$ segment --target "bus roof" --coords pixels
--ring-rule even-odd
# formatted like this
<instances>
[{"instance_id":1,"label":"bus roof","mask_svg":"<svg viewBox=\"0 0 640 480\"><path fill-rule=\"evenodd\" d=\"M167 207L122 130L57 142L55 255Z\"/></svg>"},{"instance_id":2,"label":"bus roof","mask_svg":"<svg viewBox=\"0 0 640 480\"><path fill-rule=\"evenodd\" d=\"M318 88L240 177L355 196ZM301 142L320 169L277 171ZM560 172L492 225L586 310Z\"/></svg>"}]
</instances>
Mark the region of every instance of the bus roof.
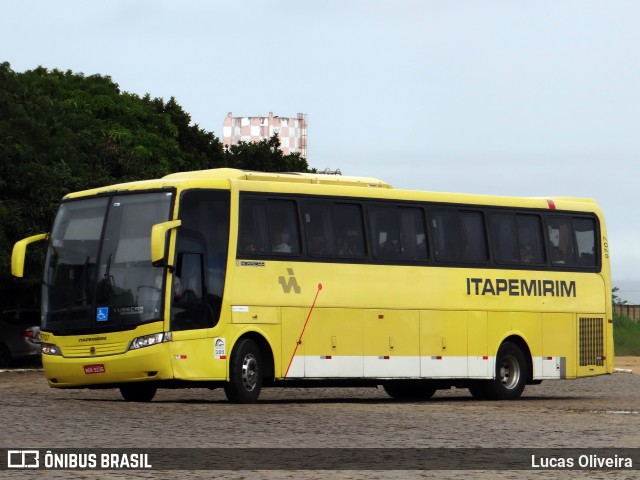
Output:
<instances>
[{"instance_id":1,"label":"bus roof","mask_svg":"<svg viewBox=\"0 0 640 480\"><path fill-rule=\"evenodd\" d=\"M167 175L162 179L177 180L222 179L299 183L331 185L358 186L378 188L393 188L389 184L378 179L366 177L359 177L325 174L289 172L279 173L273 173L250 171L228 168L219 168L209 170L182 172Z\"/></svg>"},{"instance_id":2,"label":"bus roof","mask_svg":"<svg viewBox=\"0 0 640 480\"><path fill-rule=\"evenodd\" d=\"M549 209L553 210L598 211L599 207L593 199L585 198L554 196L542 197L521 197L459 193L395 189L389 184L376 178L308 173L271 173L227 168L209 169L210 170L178 172L153 180L145 180L113 185L67 194L64 199L69 199L112 192L134 191L175 186L181 184L186 187L205 184L211 180L217 183L221 181L243 183L243 190L260 191L264 188L273 189L269 184L280 183L282 190L291 193L310 193L306 185L314 185L323 190L322 194L371 197L375 198L424 201L454 204L508 206L518 205L527 208Z\"/></svg>"}]
</instances>

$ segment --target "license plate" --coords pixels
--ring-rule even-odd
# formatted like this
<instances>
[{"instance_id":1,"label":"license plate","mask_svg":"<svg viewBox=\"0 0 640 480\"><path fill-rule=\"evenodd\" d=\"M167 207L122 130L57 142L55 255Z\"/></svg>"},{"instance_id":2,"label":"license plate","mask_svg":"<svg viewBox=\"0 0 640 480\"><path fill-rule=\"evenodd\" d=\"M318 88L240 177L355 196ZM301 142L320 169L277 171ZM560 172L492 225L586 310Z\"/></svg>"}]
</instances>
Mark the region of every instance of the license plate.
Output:
<instances>
[{"instance_id":1,"label":"license plate","mask_svg":"<svg viewBox=\"0 0 640 480\"><path fill-rule=\"evenodd\" d=\"M93 365L86 365L84 366L84 370L85 374L105 373L105 368L103 364L97 364Z\"/></svg>"}]
</instances>

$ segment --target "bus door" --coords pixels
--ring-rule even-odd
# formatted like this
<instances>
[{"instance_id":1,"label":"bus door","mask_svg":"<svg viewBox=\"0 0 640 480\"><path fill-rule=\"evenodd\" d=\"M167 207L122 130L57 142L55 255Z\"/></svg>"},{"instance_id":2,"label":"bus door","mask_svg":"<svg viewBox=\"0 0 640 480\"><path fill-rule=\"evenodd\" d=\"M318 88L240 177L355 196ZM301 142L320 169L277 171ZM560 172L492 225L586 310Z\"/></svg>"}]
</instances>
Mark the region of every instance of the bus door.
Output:
<instances>
[{"instance_id":1,"label":"bus door","mask_svg":"<svg viewBox=\"0 0 640 480\"><path fill-rule=\"evenodd\" d=\"M172 297L170 323L172 334L171 351L174 376L179 379L209 379L224 378L226 374L226 361L216 360L213 334L212 330L219 321L224 285L228 245L229 225L229 193L224 191L193 190L182 193L180 215L181 225L177 230L173 278L171 296Z\"/></svg>"}]
</instances>

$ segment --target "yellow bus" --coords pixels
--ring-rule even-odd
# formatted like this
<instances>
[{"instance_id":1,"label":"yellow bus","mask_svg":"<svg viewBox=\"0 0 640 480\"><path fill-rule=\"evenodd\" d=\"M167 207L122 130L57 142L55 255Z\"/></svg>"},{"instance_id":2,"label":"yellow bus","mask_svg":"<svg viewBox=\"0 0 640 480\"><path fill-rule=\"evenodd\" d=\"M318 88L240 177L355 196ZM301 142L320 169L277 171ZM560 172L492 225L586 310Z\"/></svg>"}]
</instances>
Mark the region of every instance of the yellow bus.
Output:
<instances>
[{"instance_id":1,"label":"yellow bus","mask_svg":"<svg viewBox=\"0 0 640 480\"><path fill-rule=\"evenodd\" d=\"M594 201L580 198L519 198L396 190L378 179L314 174L282 174L216 169L172 174L160 179L116 185L67 195L61 203L51 233L29 237L14 245L11 268L15 277L22 277L27 246L40 239L49 241L42 288L42 346L44 372L51 388L118 388L126 401L151 401L158 388L223 387L230 402L247 403L256 401L263 386L382 386L392 398L426 400L438 389L466 388L478 399L517 399L527 384L611 373L613 369L612 310L608 243L602 214Z\"/></svg>"}]
</instances>

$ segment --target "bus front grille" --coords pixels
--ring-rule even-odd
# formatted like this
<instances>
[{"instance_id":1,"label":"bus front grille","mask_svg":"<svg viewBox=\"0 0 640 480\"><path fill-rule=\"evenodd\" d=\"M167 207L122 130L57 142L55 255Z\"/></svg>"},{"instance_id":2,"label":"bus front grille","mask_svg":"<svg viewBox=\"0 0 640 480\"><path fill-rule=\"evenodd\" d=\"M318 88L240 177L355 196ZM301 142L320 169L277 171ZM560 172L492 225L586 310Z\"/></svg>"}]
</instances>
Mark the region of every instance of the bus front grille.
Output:
<instances>
[{"instance_id":1,"label":"bus front grille","mask_svg":"<svg viewBox=\"0 0 640 480\"><path fill-rule=\"evenodd\" d=\"M579 318L579 346L580 366L602 366L604 363L604 318Z\"/></svg>"}]
</instances>

